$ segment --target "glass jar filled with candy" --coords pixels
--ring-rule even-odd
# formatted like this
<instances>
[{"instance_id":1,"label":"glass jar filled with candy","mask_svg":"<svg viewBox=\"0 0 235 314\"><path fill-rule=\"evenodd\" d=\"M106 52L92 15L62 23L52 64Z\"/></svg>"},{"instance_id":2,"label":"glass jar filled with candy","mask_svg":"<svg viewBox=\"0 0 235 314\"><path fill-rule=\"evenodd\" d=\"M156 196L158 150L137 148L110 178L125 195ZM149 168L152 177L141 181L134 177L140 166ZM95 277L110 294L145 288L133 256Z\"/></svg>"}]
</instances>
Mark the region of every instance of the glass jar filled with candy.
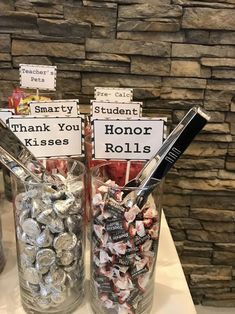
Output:
<instances>
[{"instance_id":1,"label":"glass jar filled with candy","mask_svg":"<svg viewBox=\"0 0 235 314\"><path fill-rule=\"evenodd\" d=\"M84 186L85 166L81 163L72 159L66 159L58 161L50 159L45 162L54 179L52 183L45 182L39 183L27 181L23 182L16 178L13 181L13 200L15 216L18 267L20 288L22 304L27 313L52 313L59 314L70 313L82 302L84 294L84 250L85 244L83 216L84 218Z\"/></svg>"},{"instance_id":2,"label":"glass jar filled with candy","mask_svg":"<svg viewBox=\"0 0 235 314\"><path fill-rule=\"evenodd\" d=\"M91 304L94 313L101 314L149 314L151 311L154 289L155 269L160 228L161 210L162 184L158 182L141 189L137 187L120 186L114 180L116 175L110 171L114 163L108 163L99 165L92 170L92 215L91 240ZM142 195L141 199L137 195Z\"/></svg>"},{"instance_id":3,"label":"glass jar filled with candy","mask_svg":"<svg viewBox=\"0 0 235 314\"><path fill-rule=\"evenodd\" d=\"M3 248L2 239L2 232L1 215L2 214L1 210L4 204L4 193L2 191L3 185L2 174L1 167L0 170L0 274L3 270L5 265L5 257Z\"/></svg>"}]
</instances>

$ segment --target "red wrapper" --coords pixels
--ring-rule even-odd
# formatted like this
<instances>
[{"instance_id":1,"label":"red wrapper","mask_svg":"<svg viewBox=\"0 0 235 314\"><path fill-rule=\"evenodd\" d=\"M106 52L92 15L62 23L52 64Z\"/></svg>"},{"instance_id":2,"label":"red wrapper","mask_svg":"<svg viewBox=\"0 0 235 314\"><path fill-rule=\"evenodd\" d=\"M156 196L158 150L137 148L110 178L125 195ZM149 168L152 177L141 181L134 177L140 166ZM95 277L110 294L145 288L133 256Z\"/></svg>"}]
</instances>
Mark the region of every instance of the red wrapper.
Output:
<instances>
[{"instance_id":1,"label":"red wrapper","mask_svg":"<svg viewBox=\"0 0 235 314\"><path fill-rule=\"evenodd\" d=\"M10 109L14 109L17 114L17 109L20 103L20 101L26 97L25 93L19 88L15 88L13 91L12 96L11 95L8 99L8 106Z\"/></svg>"}]
</instances>

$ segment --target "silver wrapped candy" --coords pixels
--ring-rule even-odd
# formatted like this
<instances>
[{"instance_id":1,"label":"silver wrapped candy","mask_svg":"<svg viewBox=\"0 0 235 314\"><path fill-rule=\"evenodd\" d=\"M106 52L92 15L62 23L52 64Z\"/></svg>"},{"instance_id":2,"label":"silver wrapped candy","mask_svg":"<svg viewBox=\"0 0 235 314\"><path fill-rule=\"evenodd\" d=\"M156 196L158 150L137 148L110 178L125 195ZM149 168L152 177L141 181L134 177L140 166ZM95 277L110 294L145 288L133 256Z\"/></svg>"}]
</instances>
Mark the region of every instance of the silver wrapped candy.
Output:
<instances>
[{"instance_id":1,"label":"silver wrapped candy","mask_svg":"<svg viewBox=\"0 0 235 314\"><path fill-rule=\"evenodd\" d=\"M82 195L80 189L83 185L82 183L77 185L70 185L73 190L77 189L76 198L71 191L65 189L53 192L51 189L36 190L34 185L27 191L18 195L16 199L16 203L18 215L17 236L20 251L19 260L22 273L21 275L30 294L26 300L43 312L51 308L63 304L66 299L73 294L69 291L80 285L79 291L82 291L82 285L84 278L84 268L82 244L83 234L83 223L82 214L84 210L82 207L82 201L77 197Z\"/></svg>"},{"instance_id":2,"label":"silver wrapped candy","mask_svg":"<svg viewBox=\"0 0 235 314\"><path fill-rule=\"evenodd\" d=\"M22 225L21 225L23 230L26 234L28 236L33 239L36 239L39 235L41 231L39 224L33 219L29 218L23 221Z\"/></svg>"},{"instance_id":3,"label":"silver wrapped candy","mask_svg":"<svg viewBox=\"0 0 235 314\"><path fill-rule=\"evenodd\" d=\"M75 247L77 242L77 238L75 234L73 233L63 233L54 239L54 243L53 244L55 249L59 251L64 250L71 250Z\"/></svg>"},{"instance_id":4,"label":"silver wrapped candy","mask_svg":"<svg viewBox=\"0 0 235 314\"><path fill-rule=\"evenodd\" d=\"M48 227L46 227L38 236L36 239L36 244L40 247L48 247L52 245L54 237L53 236Z\"/></svg>"},{"instance_id":5,"label":"silver wrapped candy","mask_svg":"<svg viewBox=\"0 0 235 314\"><path fill-rule=\"evenodd\" d=\"M55 262L56 256L55 252L51 249L42 249L38 251L36 255L36 260L40 265L45 266L50 266Z\"/></svg>"},{"instance_id":6,"label":"silver wrapped candy","mask_svg":"<svg viewBox=\"0 0 235 314\"><path fill-rule=\"evenodd\" d=\"M42 278L41 277L41 276L36 269L32 267L27 267L29 268L24 269L24 276L25 280L29 282L30 283L35 285L40 283Z\"/></svg>"}]
</instances>

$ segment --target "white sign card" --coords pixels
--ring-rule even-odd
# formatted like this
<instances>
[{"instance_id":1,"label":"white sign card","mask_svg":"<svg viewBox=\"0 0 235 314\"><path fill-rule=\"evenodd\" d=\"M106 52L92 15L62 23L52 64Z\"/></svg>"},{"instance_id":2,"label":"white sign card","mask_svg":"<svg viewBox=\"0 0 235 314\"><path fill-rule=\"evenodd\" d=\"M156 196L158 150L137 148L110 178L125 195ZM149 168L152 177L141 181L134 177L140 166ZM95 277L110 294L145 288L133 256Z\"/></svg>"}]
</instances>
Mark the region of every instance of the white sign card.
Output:
<instances>
[{"instance_id":1,"label":"white sign card","mask_svg":"<svg viewBox=\"0 0 235 314\"><path fill-rule=\"evenodd\" d=\"M133 99L133 89L129 88L120 88L100 87L95 87L94 96L95 96L95 100L100 101L120 102L131 102Z\"/></svg>"},{"instance_id":2,"label":"white sign card","mask_svg":"<svg viewBox=\"0 0 235 314\"><path fill-rule=\"evenodd\" d=\"M83 116L62 118L58 117L44 117L19 116L15 116L8 119L8 126L23 143L36 157L51 157L74 156L79 156L83 155Z\"/></svg>"},{"instance_id":3,"label":"white sign card","mask_svg":"<svg viewBox=\"0 0 235 314\"><path fill-rule=\"evenodd\" d=\"M0 107L0 119L4 121L6 124L7 119L13 116L11 115L14 115L14 109L1 109Z\"/></svg>"},{"instance_id":4,"label":"white sign card","mask_svg":"<svg viewBox=\"0 0 235 314\"><path fill-rule=\"evenodd\" d=\"M158 150L162 145L164 137L164 119L158 118L151 119L141 118L143 119L121 120L93 120L93 135L94 139L93 148L93 157L96 159L113 159L136 160L146 160L151 158Z\"/></svg>"},{"instance_id":5,"label":"white sign card","mask_svg":"<svg viewBox=\"0 0 235 314\"><path fill-rule=\"evenodd\" d=\"M26 64L21 64L19 65L20 77L20 84L22 88L28 88L44 90L55 90L56 88L56 71L57 67L55 66L38 65Z\"/></svg>"},{"instance_id":6,"label":"white sign card","mask_svg":"<svg viewBox=\"0 0 235 314\"><path fill-rule=\"evenodd\" d=\"M102 102L94 100L92 100L91 110L91 114L94 119L102 119L109 118L113 119L124 118L137 118L141 117L142 109L142 103L140 102L121 103L109 102Z\"/></svg>"},{"instance_id":7,"label":"white sign card","mask_svg":"<svg viewBox=\"0 0 235 314\"><path fill-rule=\"evenodd\" d=\"M49 116L64 117L68 116L73 117L77 117L79 113L79 104L78 106L79 100L77 99L70 99L68 100L62 100L42 101L34 101L30 102L30 114L34 116Z\"/></svg>"}]
</instances>

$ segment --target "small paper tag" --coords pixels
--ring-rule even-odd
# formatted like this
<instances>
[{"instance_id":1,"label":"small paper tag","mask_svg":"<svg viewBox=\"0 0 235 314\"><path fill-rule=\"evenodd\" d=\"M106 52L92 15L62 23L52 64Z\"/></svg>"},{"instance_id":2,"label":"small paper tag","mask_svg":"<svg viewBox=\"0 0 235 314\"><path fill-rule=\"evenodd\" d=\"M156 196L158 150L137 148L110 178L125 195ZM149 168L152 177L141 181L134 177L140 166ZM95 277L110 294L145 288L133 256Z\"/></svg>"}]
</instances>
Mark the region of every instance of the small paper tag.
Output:
<instances>
[{"instance_id":1,"label":"small paper tag","mask_svg":"<svg viewBox=\"0 0 235 314\"><path fill-rule=\"evenodd\" d=\"M93 157L96 159L108 159L141 160L146 160L151 158L158 150L162 146L164 135L164 122L167 118L156 118L152 119L144 118L139 119L123 120L92 120L93 128Z\"/></svg>"},{"instance_id":2,"label":"small paper tag","mask_svg":"<svg viewBox=\"0 0 235 314\"><path fill-rule=\"evenodd\" d=\"M62 118L60 117L51 117L43 118L45 117L15 116L8 119L8 126L29 150L37 157L51 157L74 156L83 156L83 132L84 128L83 123L83 116Z\"/></svg>"},{"instance_id":3,"label":"small paper tag","mask_svg":"<svg viewBox=\"0 0 235 314\"><path fill-rule=\"evenodd\" d=\"M113 119L120 118L139 118L141 115L142 102L119 103L111 102L102 102L93 100L92 103L91 110L91 114L94 119L102 119L109 118Z\"/></svg>"},{"instance_id":4,"label":"small paper tag","mask_svg":"<svg viewBox=\"0 0 235 314\"><path fill-rule=\"evenodd\" d=\"M71 99L69 100L63 100L43 101L44 102L38 101L34 101L30 102L30 114L34 116L43 116L64 117L77 117L79 113L79 104L78 106L79 100L77 99Z\"/></svg>"},{"instance_id":5,"label":"small paper tag","mask_svg":"<svg viewBox=\"0 0 235 314\"><path fill-rule=\"evenodd\" d=\"M0 119L4 121L6 124L7 119L13 116L11 115L14 115L14 109L4 109L0 108Z\"/></svg>"},{"instance_id":6,"label":"small paper tag","mask_svg":"<svg viewBox=\"0 0 235 314\"><path fill-rule=\"evenodd\" d=\"M28 88L44 90L55 90L56 86L56 71L57 67L55 66L38 65L26 64L21 64L19 65L20 77L20 84L22 88Z\"/></svg>"},{"instance_id":7,"label":"small paper tag","mask_svg":"<svg viewBox=\"0 0 235 314\"><path fill-rule=\"evenodd\" d=\"M119 102L131 102L133 99L133 89L127 88L120 88L100 87L95 87L94 96L95 96L95 100L100 101Z\"/></svg>"}]
</instances>

